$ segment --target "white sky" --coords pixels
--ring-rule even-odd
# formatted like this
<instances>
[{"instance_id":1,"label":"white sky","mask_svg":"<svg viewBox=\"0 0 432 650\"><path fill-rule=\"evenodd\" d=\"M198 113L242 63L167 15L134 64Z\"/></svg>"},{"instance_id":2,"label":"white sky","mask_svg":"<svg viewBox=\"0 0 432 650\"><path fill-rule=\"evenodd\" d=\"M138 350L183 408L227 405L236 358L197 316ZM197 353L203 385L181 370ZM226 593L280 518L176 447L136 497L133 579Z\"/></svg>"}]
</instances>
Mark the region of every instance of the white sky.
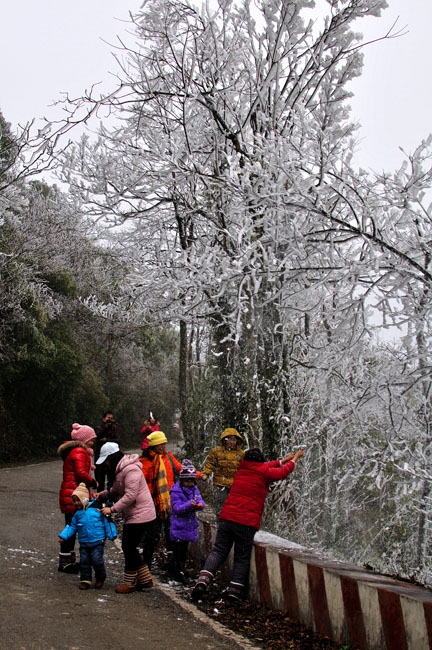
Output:
<instances>
[{"instance_id":1,"label":"white sky","mask_svg":"<svg viewBox=\"0 0 432 650\"><path fill-rule=\"evenodd\" d=\"M94 83L103 80L106 88L110 80L110 72L116 72L116 65L109 46L103 40L115 45L117 35L126 35L128 11L134 12L141 6L141 0L78 0L68 3L62 0L0 0L1 7L0 70L0 111L13 126L40 117L54 118L59 113L48 107L66 91L73 96L79 96ZM432 41L429 34L432 23L432 0L388 0L389 6L381 19L360 20L357 30L372 38L387 31L399 15L398 27L408 26L409 34L398 39L371 45L365 53L365 69L362 78L351 84L356 96L351 100L353 117L362 124L360 149L357 158L359 164L379 171L395 169L402 161L399 145L411 152L432 130L431 116L432 98L431 70L432 54Z\"/></svg>"},{"instance_id":2,"label":"white sky","mask_svg":"<svg viewBox=\"0 0 432 650\"><path fill-rule=\"evenodd\" d=\"M356 95L351 99L352 115L361 125L361 150L358 156L358 164L378 171L391 170L400 165L403 159L399 146L410 154L432 131L432 41L430 35L432 23L432 0L387 0L389 7L382 14L382 18L359 21L358 30L370 39L385 33L397 18L397 30L406 27L407 34L399 38L370 45L364 50L364 71L362 77L352 83L351 89Z\"/></svg>"}]
</instances>

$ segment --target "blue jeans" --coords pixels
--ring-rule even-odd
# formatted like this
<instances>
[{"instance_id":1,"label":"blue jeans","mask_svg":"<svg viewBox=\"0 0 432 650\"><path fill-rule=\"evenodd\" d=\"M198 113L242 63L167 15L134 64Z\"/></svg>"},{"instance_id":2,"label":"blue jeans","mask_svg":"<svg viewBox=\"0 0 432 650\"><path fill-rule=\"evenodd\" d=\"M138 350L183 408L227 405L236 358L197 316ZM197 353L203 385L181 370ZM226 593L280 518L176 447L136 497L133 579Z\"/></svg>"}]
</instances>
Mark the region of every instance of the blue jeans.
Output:
<instances>
[{"instance_id":1,"label":"blue jeans","mask_svg":"<svg viewBox=\"0 0 432 650\"><path fill-rule=\"evenodd\" d=\"M94 569L96 580L101 581L105 580L106 576L106 572L104 562L104 543L103 541L93 544L80 544L80 580L92 582L92 566Z\"/></svg>"},{"instance_id":2,"label":"blue jeans","mask_svg":"<svg viewBox=\"0 0 432 650\"><path fill-rule=\"evenodd\" d=\"M214 576L222 564L227 558L232 547L234 544L234 558L231 581L247 587L248 581L250 564L250 560L254 536L257 531L253 527L227 520L219 519L218 527L215 541L211 553L207 558L203 570L211 572Z\"/></svg>"}]
</instances>

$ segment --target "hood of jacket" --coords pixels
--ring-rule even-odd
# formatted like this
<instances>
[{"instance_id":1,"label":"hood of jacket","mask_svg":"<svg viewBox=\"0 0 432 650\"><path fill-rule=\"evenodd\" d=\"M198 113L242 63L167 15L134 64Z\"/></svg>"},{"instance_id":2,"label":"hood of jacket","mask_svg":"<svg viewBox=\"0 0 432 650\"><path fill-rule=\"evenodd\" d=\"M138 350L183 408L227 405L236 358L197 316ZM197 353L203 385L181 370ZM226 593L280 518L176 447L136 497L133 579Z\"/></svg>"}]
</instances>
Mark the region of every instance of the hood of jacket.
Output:
<instances>
[{"instance_id":1,"label":"hood of jacket","mask_svg":"<svg viewBox=\"0 0 432 650\"><path fill-rule=\"evenodd\" d=\"M137 464L139 464L138 465L141 471L141 463L140 463L138 454L125 454L120 460L116 467L116 474L120 472L130 465Z\"/></svg>"},{"instance_id":2,"label":"hood of jacket","mask_svg":"<svg viewBox=\"0 0 432 650\"><path fill-rule=\"evenodd\" d=\"M59 446L57 450L57 454L61 455L62 459L64 460L70 452L73 449L77 447L81 447L88 452L89 448L85 444L80 441L66 441Z\"/></svg>"},{"instance_id":3,"label":"hood of jacket","mask_svg":"<svg viewBox=\"0 0 432 650\"><path fill-rule=\"evenodd\" d=\"M244 441L243 438L235 428L226 428L223 432L220 437L220 443L222 446L224 438L228 437L229 436L236 436L238 439L237 445L242 445Z\"/></svg>"}]
</instances>

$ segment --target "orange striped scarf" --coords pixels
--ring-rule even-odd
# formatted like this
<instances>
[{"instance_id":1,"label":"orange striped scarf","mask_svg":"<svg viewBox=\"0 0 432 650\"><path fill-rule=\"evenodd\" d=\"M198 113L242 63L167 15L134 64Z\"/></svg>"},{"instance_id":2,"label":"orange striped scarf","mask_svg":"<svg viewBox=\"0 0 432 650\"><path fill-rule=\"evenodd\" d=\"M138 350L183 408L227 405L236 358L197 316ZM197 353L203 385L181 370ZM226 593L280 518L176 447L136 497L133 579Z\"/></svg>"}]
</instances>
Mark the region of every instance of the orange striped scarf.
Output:
<instances>
[{"instance_id":1,"label":"orange striped scarf","mask_svg":"<svg viewBox=\"0 0 432 650\"><path fill-rule=\"evenodd\" d=\"M151 451L152 462L151 491L156 511L158 515L161 519L165 519L169 516L171 509L169 490L164 463L160 454L155 454Z\"/></svg>"}]
</instances>

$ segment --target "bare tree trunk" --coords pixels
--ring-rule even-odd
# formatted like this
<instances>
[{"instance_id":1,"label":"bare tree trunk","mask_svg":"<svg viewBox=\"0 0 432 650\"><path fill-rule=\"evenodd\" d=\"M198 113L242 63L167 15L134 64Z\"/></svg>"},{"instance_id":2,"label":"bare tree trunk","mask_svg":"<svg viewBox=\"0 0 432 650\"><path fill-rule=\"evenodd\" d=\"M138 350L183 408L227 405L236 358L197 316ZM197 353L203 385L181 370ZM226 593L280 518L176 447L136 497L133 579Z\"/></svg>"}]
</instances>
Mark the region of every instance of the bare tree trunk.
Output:
<instances>
[{"instance_id":1,"label":"bare tree trunk","mask_svg":"<svg viewBox=\"0 0 432 650\"><path fill-rule=\"evenodd\" d=\"M418 567L423 567L426 561L430 521L430 499L431 485L429 480L423 480L422 493L420 501L420 511L418 520L417 535L416 558ZM429 466L432 453L432 434L431 430L432 424L431 412L430 381L423 385L423 389L426 433L425 438L425 448L424 453ZM419 368L424 369L428 350L425 337L423 331L419 331L416 338L419 357Z\"/></svg>"},{"instance_id":2,"label":"bare tree trunk","mask_svg":"<svg viewBox=\"0 0 432 650\"><path fill-rule=\"evenodd\" d=\"M180 324L179 351L179 399L182 427L186 448L188 452L194 452L194 446L191 434L190 419L189 420L188 387L188 352L189 346L188 342L187 325L185 321L181 319Z\"/></svg>"}]
</instances>

